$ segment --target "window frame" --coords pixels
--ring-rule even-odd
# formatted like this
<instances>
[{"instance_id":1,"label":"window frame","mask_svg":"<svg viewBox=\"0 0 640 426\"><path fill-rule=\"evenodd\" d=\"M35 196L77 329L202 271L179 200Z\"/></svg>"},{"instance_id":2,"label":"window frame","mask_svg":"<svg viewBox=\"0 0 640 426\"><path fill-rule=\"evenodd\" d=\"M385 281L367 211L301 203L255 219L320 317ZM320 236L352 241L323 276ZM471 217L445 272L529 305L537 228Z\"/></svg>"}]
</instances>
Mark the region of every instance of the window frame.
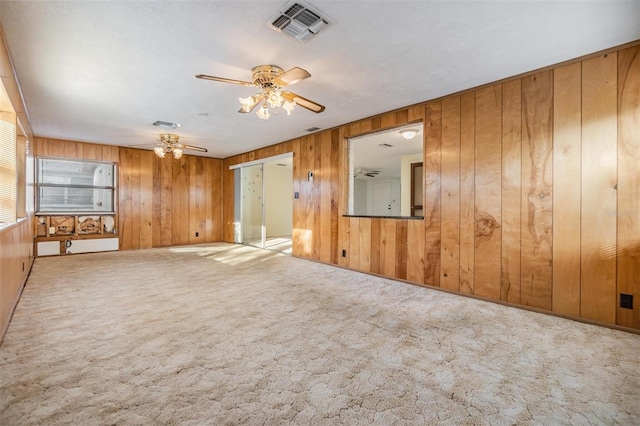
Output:
<instances>
[{"instance_id":1,"label":"window frame","mask_svg":"<svg viewBox=\"0 0 640 426\"><path fill-rule=\"evenodd\" d=\"M99 160L44 156L37 156L35 161L36 165L35 187L36 191L36 215L112 215L116 214L117 191L117 181L118 167L116 162L103 161ZM93 185L71 184L63 184L41 183L41 172L42 162L47 160L58 161L64 161L74 163L101 164L109 165L113 167L112 185ZM94 190L109 190L111 199L111 209L91 210L53 210L49 209L43 210L41 204L41 188L89 189Z\"/></svg>"}]
</instances>

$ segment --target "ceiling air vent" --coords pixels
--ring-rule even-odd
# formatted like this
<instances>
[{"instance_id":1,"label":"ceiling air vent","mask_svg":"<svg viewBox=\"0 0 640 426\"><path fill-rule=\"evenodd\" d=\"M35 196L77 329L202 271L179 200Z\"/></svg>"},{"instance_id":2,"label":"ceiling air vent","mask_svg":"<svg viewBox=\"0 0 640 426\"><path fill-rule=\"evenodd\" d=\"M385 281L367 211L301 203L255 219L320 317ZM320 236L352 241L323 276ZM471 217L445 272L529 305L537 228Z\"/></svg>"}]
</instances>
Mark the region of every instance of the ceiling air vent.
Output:
<instances>
[{"instance_id":1,"label":"ceiling air vent","mask_svg":"<svg viewBox=\"0 0 640 426\"><path fill-rule=\"evenodd\" d=\"M317 34L330 24L335 22L331 19L324 15L316 9L304 2L295 0L288 3L269 19L267 23L271 28L277 31L288 35L302 42L305 42Z\"/></svg>"},{"instance_id":2,"label":"ceiling air vent","mask_svg":"<svg viewBox=\"0 0 640 426\"><path fill-rule=\"evenodd\" d=\"M178 123L174 123L165 121L161 121L159 120L152 123L155 126L160 126L172 128L174 129L179 127L182 126Z\"/></svg>"}]
</instances>

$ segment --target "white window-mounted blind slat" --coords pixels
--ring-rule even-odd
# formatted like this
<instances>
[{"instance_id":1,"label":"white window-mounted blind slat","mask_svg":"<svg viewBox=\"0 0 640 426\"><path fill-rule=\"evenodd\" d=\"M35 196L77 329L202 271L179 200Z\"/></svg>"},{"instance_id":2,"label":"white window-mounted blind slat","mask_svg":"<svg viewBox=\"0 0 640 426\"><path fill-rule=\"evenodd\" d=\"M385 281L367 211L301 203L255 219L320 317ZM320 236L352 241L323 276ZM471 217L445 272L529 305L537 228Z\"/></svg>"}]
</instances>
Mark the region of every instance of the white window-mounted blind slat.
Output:
<instances>
[{"instance_id":1,"label":"white window-mounted blind slat","mask_svg":"<svg viewBox=\"0 0 640 426\"><path fill-rule=\"evenodd\" d=\"M0 223L14 223L16 220L16 193L17 183L16 160L16 127L15 123L0 120Z\"/></svg>"}]
</instances>

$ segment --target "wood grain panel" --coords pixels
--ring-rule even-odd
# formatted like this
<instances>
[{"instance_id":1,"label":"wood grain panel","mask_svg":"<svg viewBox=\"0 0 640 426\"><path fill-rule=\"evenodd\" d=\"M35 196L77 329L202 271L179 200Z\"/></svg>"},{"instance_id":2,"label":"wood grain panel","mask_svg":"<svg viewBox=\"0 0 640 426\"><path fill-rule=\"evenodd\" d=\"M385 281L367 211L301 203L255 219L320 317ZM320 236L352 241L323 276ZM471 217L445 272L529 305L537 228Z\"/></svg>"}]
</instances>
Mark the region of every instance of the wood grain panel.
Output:
<instances>
[{"instance_id":1,"label":"wood grain panel","mask_svg":"<svg viewBox=\"0 0 640 426\"><path fill-rule=\"evenodd\" d=\"M304 257L313 259L313 255L315 244L317 238L314 234L315 226L315 209L316 205L315 198L315 180L309 182L308 177L304 179L303 188L305 204L305 209L306 223L305 230L306 234L304 246ZM308 176L308 172L315 170L315 152L316 148L314 136L308 136L303 139L303 144L302 148L305 149L305 167L302 171L304 176Z\"/></svg>"},{"instance_id":2,"label":"wood grain panel","mask_svg":"<svg viewBox=\"0 0 640 426\"><path fill-rule=\"evenodd\" d=\"M553 311L562 314L580 316L580 263L581 193L578 189L581 185L581 64L575 63L554 70L554 140L553 155L554 159L553 200L554 207L553 220Z\"/></svg>"},{"instance_id":3,"label":"wood grain panel","mask_svg":"<svg viewBox=\"0 0 640 426\"><path fill-rule=\"evenodd\" d=\"M616 315L616 214L617 152L616 148L617 142L617 57L614 53L591 59L583 62L582 73L582 219L581 246L581 315L586 318L609 323L615 323Z\"/></svg>"},{"instance_id":4,"label":"wood grain panel","mask_svg":"<svg viewBox=\"0 0 640 426\"><path fill-rule=\"evenodd\" d=\"M396 239L395 240L396 257L395 268L395 277L401 279L407 279L407 266L408 244L408 224L406 219L396 219L395 222L396 227L395 234Z\"/></svg>"},{"instance_id":5,"label":"wood grain panel","mask_svg":"<svg viewBox=\"0 0 640 426\"><path fill-rule=\"evenodd\" d=\"M205 199L204 224L205 240L210 241L214 239L214 231L215 227L214 216L214 203L213 199L215 191L214 186L214 175L218 174L215 170L213 161L206 160L204 164L205 169L204 169ZM218 192L218 199L221 200L221 194ZM220 177L218 177L218 181L220 181ZM221 203L215 203L218 205Z\"/></svg>"},{"instance_id":6,"label":"wood grain panel","mask_svg":"<svg viewBox=\"0 0 640 426\"><path fill-rule=\"evenodd\" d=\"M348 267L352 269L359 270L360 244L359 240L360 236L360 218L354 217L349 217L349 245L347 259L348 257Z\"/></svg>"},{"instance_id":7,"label":"wood grain panel","mask_svg":"<svg viewBox=\"0 0 640 426\"><path fill-rule=\"evenodd\" d=\"M120 152L118 194L119 198L118 203L118 223L119 250L126 250L132 249L133 245L132 226L132 190L132 175L138 171L134 169L133 154L134 149L122 149Z\"/></svg>"},{"instance_id":8,"label":"wood grain panel","mask_svg":"<svg viewBox=\"0 0 640 426\"><path fill-rule=\"evenodd\" d=\"M350 227L350 218L341 216L338 224L339 228L340 244L340 254L338 258L338 265L345 267L349 267L349 259L351 255L350 246L351 237L350 232L351 232ZM346 254L343 257L343 249Z\"/></svg>"},{"instance_id":9,"label":"wood grain panel","mask_svg":"<svg viewBox=\"0 0 640 426\"><path fill-rule=\"evenodd\" d=\"M315 172L321 169L323 152L325 148L321 137L322 133L314 135L312 140L314 145L314 156L311 170L314 174L312 189L313 203L314 208L313 213L313 224L311 229L313 229L313 248L311 258L315 260L321 260L322 240L324 239L326 243L330 243L329 237L330 227L322 228L322 217L323 211L322 200L323 202L322 194L324 191L322 172L316 179Z\"/></svg>"},{"instance_id":10,"label":"wood grain panel","mask_svg":"<svg viewBox=\"0 0 640 426\"><path fill-rule=\"evenodd\" d=\"M442 139L442 103L439 101L427 103L425 111L425 144L423 161L424 167L424 193L423 197L424 203L425 245L425 264L424 283L429 285L440 286L440 262L441 240L441 211L440 207L441 187L441 161Z\"/></svg>"},{"instance_id":11,"label":"wood grain panel","mask_svg":"<svg viewBox=\"0 0 640 426\"><path fill-rule=\"evenodd\" d=\"M298 194L299 198L293 200L293 212L292 219L293 223L292 236L292 255L299 257L303 257L303 251L304 227L307 223L303 223L304 213L305 207L304 202L304 198L300 198L302 195L302 156L301 139L294 139L292 148L294 153L293 156L293 192Z\"/></svg>"},{"instance_id":12,"label":"wood grain panel","mask_svg":"<svg viewBox=\"0 0 640 426\"><path fill-rule=\"evenodd\" d=\"M551 310L552 246L552 165L553 90L552 79L552 71L545 71L522 78L523 109L522 114L523 125L522 146L522 246L521 277L521 304L547 310Z\"/></svg>"},{"instance_id":13,"label":"wood grain panel","mask_svg":"<svg viewBox=\"0 0 640 426\"><path fill-rule=\"evenodd\" d=\"M371 268L371 218L359 218L359 231L358 266L358 270L365 272L370 272Z\"/></svg>"},{"instance_id":14,"label":"wood grain panel","mask_svg":"<svg viewBox=\"0 0 640 426\"><path fill-rule=\"evenodd\" d=\"M442 140L441 197L441 214L442 218L441 229L442 234L440 286L445 289L459 291L460 284L459 270L460 266L460 131L460 96L442 99Z\"/></svg>"},{"instance_id":15,"label":"wood grain panel","mask_svg":"<svg viewBox=\"0 0 640 426\"><path fill-rule=\"evenodd\" d=\"M475 212L474 216L475 226L475 277L474 294L500 300L501 266L496 260L501 258L501 179L502 91L501 85L494 85L487 88L476 91L476 129L475 152Z\"/></svg>"},{"instance_id":16,"label":"wood grain panel","mask_svg":"<svg viewBox=\"0 0 640 426\"><path fill-rule=\"evenodd\" d=\"M188 156L184 156L178 160L168 157L161 159L163 163L163 182L169 185L163 193L163 199L166 192L171 192L171 203L168 209L165 210L162 223L167 222L166 226L171 229L170 238L166 243L167 246L172 245L180 245L188 243L189 209L189 176L187 164L188 160ZM174 217L173 212L181 212L184 211L184 215Z\"/></svg>"},{"instance_id":17,"label":"wood grain panel","mask_svg":"<svg viewBox=\"0 0 640 426\"><path fill-rule=\"evenodd\" d=\"M145 249L153 247L153 230L152 226L153 220L153 158L155 155L149 151L140 151L140 174L139 200L139 234L140 248Z\"/></svg>"},{"instance_id":18,"label":"wood grain panel","mask_svg":"<svg viewBox=\"0 0 640 426\"><path fill-rule=\"evenodd\" d=\"M174 204L173 190L174 184L172 163L169 158L162 159L157 157L154 159L160 163L160 173L158 177L161 183L161 203L160 226L153 229L160 233L160 246L172 246L174 239L173 230L172 207L180 209L179 201L182 190L176 183L176 204ZM177 244L179 244L179 239L176 235Z\"/></svg>"},{"instance_id":19,"label":"wood grain panel","mask_svg":"<svg viewBox=\"0 0 640 426\"><path fill-rule=\"evenodd\" d=\"M330 201L331 205L330 238L331 243L330 262L333 264L338 264L340 246L339 241L339 223L340 185L338 180L340 175L339 170L343 168L341 161L341 143L342 139L338 129L331 130L331 145L330 168L330 187L331 194Z\"/></svg>"},{"instance_id":20,"label":"wood grain panel","mask_svg":"<svg viewBox=\"0 0 640 426\"><path fill-rule=\"evenodd\" d=\"M332 153L331 132L323 132L319 135L320 151L320 156L314 176L319 180L319 192L318 197L320 202L318 214L319 228L320 231L318 260L325 263L331 263L332 245L332 233L331 224L333 219L332 210L331 172L332 168L331 162L332 158Z\"/></svg>"},{"instance_id":21,"label":"wood grain panel","mask_svg":"<svg viewBox=\"0 0 640 426\"><path fill-rule=\"evenodd\" d=\"M381 218L371 218L370 239L370 272L376 274L381 274L381 268L380 264L381 258Z\"/></svg>"},{"instance_id":22,"label":"wood grain panel","mask_svg":"<svg viewBox=\"0 0 640 426\"><path fill-rule=\"evenodd\" d=\"M407 220L407 280L414 283L423 284L425 283L425 244L426 240L425 235L425 228L423 220Z\"/></svg>"},{"instance_id":23,"label":"wood grain panel","mask_svg":"<svg viewBox=\"0 0 640 426\"><path fill-rule=\"evenodd\" d=\"M83 158L80 156L78 156L78 143L74 142L65 142L64 145L64 157L73 158Z\"/></svg>"},{"instance_id":24,"label":"wood grain panel","mask_svg":"<svg viewBox=\"0 0 640 426\"><path fill-rule=\"evenodd\" d=\"M140 184L141 160L140 150L135 150L131 150L131 162L132 168L130 176L130 187L128 192L129 194L130 207L129 218L130 233L131 249L140 249Z\"/></svg>"},{"instance_id":25,"label":"wood grain panel","mask_svg":"<svg viewBox=\"0 0 640 426\"><path fill-rule=\"evenodd\" d=\"M501 279L500 284L501 290L500 299L512 303L520 303L520 285L521 271L520 267L521 251L521 189L522 185L521 176L522 154L522 112L521 82L519 79L503 84L502 95L503 99L502 110L502 191L501 210L502 220Z\"/></svg>"},{"instance_id":26,"label":"wood grain panel","mask_svg":"<svg viewBox=\"0 0 640 426\"><path fill-rule=\"evenodd\" d=\"M475 163L474 159L475 147L475 91L461 95L461 113L460 123L461 129L460 144L461 148L460 153L460 231L460 292L474 294L474 289L475 221Z\"/></svg>"},{"instance_id":27,"label":"wood grain panel","mask_svg":"<svg viewBox=\"0 0 640 426\"><path fill-rule=\"evenodd\" d=\"M381 219L380 240L381 247L380 252L380 274L390 277L395 277L396 267L396 219Z\"/></svg>"},{"instance_id":28,"label":"wood grain panel","mask_svg":"<svg viewBox=\"0 0 640 426\"><path fill-rule=\"evenodd\" d=\"M618 171L617 212L617 294L627 294L633 297L634 304L633 309L621 308L617 302L617 325L640 329L640 46L618 51Z\"/></svg>"}]
</instances>

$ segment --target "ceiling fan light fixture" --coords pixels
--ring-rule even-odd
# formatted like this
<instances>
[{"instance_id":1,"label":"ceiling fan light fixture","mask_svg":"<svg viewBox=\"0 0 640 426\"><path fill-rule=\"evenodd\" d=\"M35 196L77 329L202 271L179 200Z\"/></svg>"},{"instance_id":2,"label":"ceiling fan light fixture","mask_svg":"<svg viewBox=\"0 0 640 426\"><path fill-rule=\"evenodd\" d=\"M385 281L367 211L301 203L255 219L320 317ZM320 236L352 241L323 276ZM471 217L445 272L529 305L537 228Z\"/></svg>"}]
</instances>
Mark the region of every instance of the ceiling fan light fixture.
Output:
<instances>
[{"instance_id":1,"label":"ceiling fan light fixture","mask_svg":"<svg viewBox=\"0 0 640 426\"><path fill-rule=\"evenodd\" d=\"M163 146L162 146L159 145L154 148L154 153L160 158L164 158L165 156L165 150Z\"/></svg>"},{"instance_id":2,"label":"ceiling fan light fixture","mask_svg":"<svg viewBox=\"0 0 640 426\"><path fill-rule=\"evenodd\" d=\"M178 147L174 147L172 150L173 154L175 159L178 160L182 157L183 153L182 149Z\"/></svg>"},{"instance_id":3,"label":"ceiling fan light fixture","mask_svg":"<svg viewBox=\"0 0 640 426\"><path fill-rule=\"evenodd\" d=\"M278 90L271 90L268 92L268 96L267 98L269 106L273 108L279 107L283 105L284 100L280 91Z\"/></svg>"},{"instance_id":4,"label":"ceiling fan light fixture","mask_svg":"<svg viewBox=\"0 0 640 426\"><path fill-rule=\"evenodd\" d=\"M291 115L291 113L296 105L295 102L285 101L284 102L282 105L282 107L287 113L287 115Z\"/></svg>"},{"instance_id":5,"label":"ceiling fan light fixture","mask_svg":"<svg viewBox=\"0 0 640 426\"><path fill-rule=\"evenodd\" d=\"M267 120L270 118L269 107L265 102L258 110L256 114L260 119Z\"/></svg>"},{"instance_id":6,"label":"ceiling fan light fixture","mask_svg":"<svg viewBox=\"0 0 640 426\"><path fill-rule=\"evenodd\" d=\"M247 113L250 112L255 102L254 97L250 96L246 98L239 98L239 103L240 101L242 111Z\"/></svg>"},{"instance_id":7,"label":"ceiling fan light fixture","mask_svg":"<svg viewBox=\"0 0 640 426\"><path fill-rule=\"evenodd\" d=\"M407 129L400 131L400 135L401 134L403 138L408 140L412 139L417 135L418 131L419 130L413 129Z\"/></svg>"}]
</instances>

